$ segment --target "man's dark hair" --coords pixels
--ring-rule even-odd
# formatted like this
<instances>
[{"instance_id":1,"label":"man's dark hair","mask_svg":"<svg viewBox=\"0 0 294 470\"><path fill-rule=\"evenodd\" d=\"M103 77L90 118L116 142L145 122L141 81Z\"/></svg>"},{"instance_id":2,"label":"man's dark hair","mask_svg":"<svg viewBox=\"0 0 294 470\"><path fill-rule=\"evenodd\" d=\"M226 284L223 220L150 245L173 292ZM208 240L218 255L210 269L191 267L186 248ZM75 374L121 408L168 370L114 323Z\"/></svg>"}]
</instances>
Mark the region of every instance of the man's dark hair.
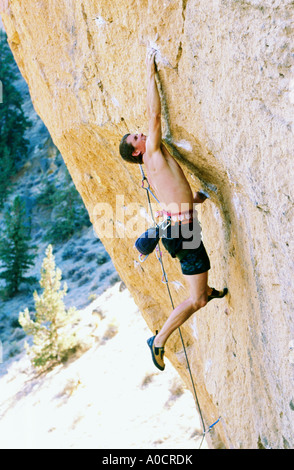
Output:
<instances>
[{"instance_id":1,"label":"man's dark hair","mask_svg":"<svg viewBox=\"0 0 294 470\"><path fill-rule=\"evenodd\" d=\"M120 154L124 160L130 163L142 164L143 162L141 153L139 156L133 156L132 154L135 150L132 144L128 143L127 140L130 134L126 134L121 140L119 147Z\"/></svg>"}]
</instances>

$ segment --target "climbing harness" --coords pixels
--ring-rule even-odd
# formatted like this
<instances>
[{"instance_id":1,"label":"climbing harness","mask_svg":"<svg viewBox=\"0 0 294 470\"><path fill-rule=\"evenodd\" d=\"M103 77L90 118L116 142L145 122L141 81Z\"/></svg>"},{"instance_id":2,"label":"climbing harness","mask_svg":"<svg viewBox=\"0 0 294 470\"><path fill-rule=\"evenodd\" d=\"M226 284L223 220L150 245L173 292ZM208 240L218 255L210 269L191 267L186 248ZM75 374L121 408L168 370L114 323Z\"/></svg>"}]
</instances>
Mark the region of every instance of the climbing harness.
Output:
<instances>
[{"instance_id":1,"label":"climbing harness","mask_svg":"<svg viewBox=\"0 0 294 470\"><path fill-rule=\"evenodd\" d=\"M178 329L184 352L187 365L194 394L195 402L197 406L203 429L202 438L199 448L200 450L205 437L221 419L221 416L212 424L206 429L205 423L198 398L195 385L190 366L184 342L180 326ZM145 175L141 164L139 164L142 177L142 188L146 191L149 209L150 211L154 226L155 227L161 227L162 229L162 224L157 224L153 213L150 195L150 193L157 203L160 204L160 202L150 189L150 185L148 180ZM158 260L161 266L162 272L162 282L166 285L173 311L175 308L169 285L167 274L163 264L163 260L162 253L160 249L160 243L158 239L158 243L155 249L155 253ZM139 257L140 262L144 262L149 255L145 256L144 260L140 254ZM170 223L170 219L163 221L166 223Z\"/></svg>"}]
</instances>

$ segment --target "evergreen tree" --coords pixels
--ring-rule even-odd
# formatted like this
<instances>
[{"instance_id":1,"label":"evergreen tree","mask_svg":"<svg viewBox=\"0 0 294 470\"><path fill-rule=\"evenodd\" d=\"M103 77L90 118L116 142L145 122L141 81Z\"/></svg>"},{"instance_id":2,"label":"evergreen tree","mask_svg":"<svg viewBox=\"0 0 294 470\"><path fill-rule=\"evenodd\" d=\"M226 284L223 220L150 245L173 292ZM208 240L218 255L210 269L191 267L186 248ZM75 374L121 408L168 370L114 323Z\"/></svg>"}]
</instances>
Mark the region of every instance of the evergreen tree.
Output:
<instances>
[{"instance_id":1,"label":"evergreen tree","mask_svg":"<svg viewBox=\"0 0 294 470\"><path fill-rule=\"evenodd\" d=\"M26 117L22 109L23 101L21 94L16 90L15 83L20 75L8 44L6 34L0 30L0 78L2 85L3 98L0 104L0 207L2 207L12 182L12 176L21 166L28 156L28 141L25 137L25 131L32 125Z\"/></svg>"},{"instance_id":2,"label":"evergreen tree","mask_svg":"<svg viewBox=\"0 0 294 470\"><path fill-rule=\"evenodd\" d=\"M24 277L24 275L34 264L35 253L30 253L31 250L35 250L36 246L30 246L31 238L29 232L29 228L25 226L25 207L23 202L18 195L10 208L5 211L4 218L5 227L0 236L0 262L4 270L0 272L0 278L5 279L6 283L6 289L5 293L8 297L12 297L19 291L19 287L22 282L31 283L37 282L34 277Z\"/></svg>"},{"instance_id":3,"label":"evergreen tree","mask_svg":"<svg viewBox=\"0 0 294 470\"><path fill-rule=\"evenodd\" d=\"M64 188L52 191L52 185L48 183L46 186L48 196L47 201L50 201L52 206L53 211L51 216L53 219L54 223L49 225L46 222L47 230L45 240L51 243L64 242L71 238L74 234L85 226L87 227L91 225L88 213L85 207L80 195L74 185L69 172L66 172Z\"/></svg>"},{"instance_id":4,"label":"evergreen tree","mask_svg":"<svg viewBox=\"0 0 294 470\"><path fill-rule=\"evenodd\" d=\"M78 311L74 308L66 309L63 299L67 291L67 287L66 282L61 290L61 270L55 267L55 260L53 253L52 247L50 244L46 251L46 256L43 261L40 284L44 291L41 295L34 291L35 309L36 307L35 319L32 319L27 308L19 316L19 322L26 333L34 336L34 345L30 348L27 346L33 365L44 370L59 362L67 360L68 356L77 350L79 345L76 333L72 331L72 327L78 319Z\"/></svg>"}]
</instances>

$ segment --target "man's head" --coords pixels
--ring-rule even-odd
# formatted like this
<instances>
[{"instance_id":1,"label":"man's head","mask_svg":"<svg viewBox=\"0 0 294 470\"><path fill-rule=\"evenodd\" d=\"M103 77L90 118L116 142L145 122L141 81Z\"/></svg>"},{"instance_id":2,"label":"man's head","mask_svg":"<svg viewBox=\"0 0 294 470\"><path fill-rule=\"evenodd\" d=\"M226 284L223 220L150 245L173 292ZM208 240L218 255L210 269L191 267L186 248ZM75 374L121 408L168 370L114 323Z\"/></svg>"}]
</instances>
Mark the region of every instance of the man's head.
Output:
<instances>
[{"instance_id":1,"label":"man's head","mask_svg":"<svg viewBox=\"0 0 294 470\"><path fill-rule=\"evenodd\" d=\"M142 134L126 134L122 139L120 143L119 150L121 155L124 160L132 163L143 164L143 156L146 150L146 136Z\"/></svg>"}]
</instances>

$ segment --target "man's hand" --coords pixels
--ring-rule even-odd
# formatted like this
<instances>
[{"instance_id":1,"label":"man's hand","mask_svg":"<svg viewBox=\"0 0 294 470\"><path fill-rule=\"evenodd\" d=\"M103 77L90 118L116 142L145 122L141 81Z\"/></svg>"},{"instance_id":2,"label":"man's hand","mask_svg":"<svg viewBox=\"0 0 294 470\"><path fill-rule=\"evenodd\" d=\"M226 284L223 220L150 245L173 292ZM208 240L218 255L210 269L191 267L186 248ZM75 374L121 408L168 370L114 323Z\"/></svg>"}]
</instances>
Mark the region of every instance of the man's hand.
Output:
<instances>
[{"instance_id":1,"label":"man's hand","mask_svg":"<svg viewBox=\"0 0 294 470\"><path fill-rule=\"evenodd\" d=\"M155 56L157 52L155 49L150 49L147 53L146 59L147 71L148 75L150 76L154 75L156 71Z\"/></svg>"},{"instance_id":2,"label":"man's hand","mask_svg":"<svg viewBox=\"0 0 294 470\"><path fill-rule=\"evenodd\" d=\"M207 196L204 192L201 191L197 191L199 192L194 193L193 200L193 202L197 204L198 203L202 203L208 198L208 194Z\"/></svg>"}]
</instances>

